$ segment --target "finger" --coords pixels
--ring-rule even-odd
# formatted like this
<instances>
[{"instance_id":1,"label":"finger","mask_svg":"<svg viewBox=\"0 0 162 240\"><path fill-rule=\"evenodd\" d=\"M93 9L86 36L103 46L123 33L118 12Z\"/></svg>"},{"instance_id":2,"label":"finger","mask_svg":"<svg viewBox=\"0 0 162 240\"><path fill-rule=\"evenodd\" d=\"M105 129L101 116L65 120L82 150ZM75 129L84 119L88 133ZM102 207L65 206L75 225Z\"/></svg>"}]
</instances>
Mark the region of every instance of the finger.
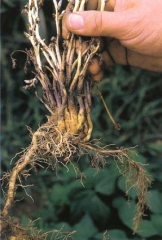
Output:
<instances>
[{"instance_id":1,"label":"finger","mask_svg":"<svg viewBox=\"0 0 162 240\"><path fill-rule=\"evenodd\" d=\"M68 15L73 12L73 7L74 7L72 3L70 2L69 2L66 8L66 11L63 17L62 22L62 35L64 39L67 39L69 34L69 30L67 28L66 24L68 20ZM96 10L98 9L100 4L98 3L102 0L90 0L88 1L87 1L85 6L85 10ZM105 2L105 10L108 11L113 11L115 6L116 0L109 0Z\"/></svg>"},{"instance_id":2,"label":"finger","mask_svg":"<svg viewBox=\"0 0 162 240\"><path fill-rule=\"evenodd\" d=\"M113 66L115 62L114 61L110 54L106 51L103 51L101 55L101 58L103 62L103 69L105 69L107 67Z\"/></svg>"},{"instance_id":3,"label":"finger","mask_svg":"<svg viewBox=\"0 0 162 240\"><path fill-rule=\"evenodd\" d=\"M126 48L122 46L118 40L114 39L112 40L110 41L112 42L109 42L106 49L109 54L109 55L112 59L114 62L115 63L123 65L127 65L127 53Z\"/></svg>"},{"instance_id":4,"label":"finger","mask_svg":"<svg viewBox=\"0 0 162 240\"><path fill-rule=\"evenodd\" d=\"M132 16L132 11L130 10L126 10L128 11L118 12L94 11L87 11L71 13L67 16L65 23L67 28L69 31L79 35L88 36L110 36L121 40L126 38L126 37L137 23L136 20L138 18Z\"/></svg>"},{"instance_id":5,"label":"finger","mask_svg":"<svg viewBox=\"0 0 162 240\"><path fill-rule=\"evenodd\" d=\"M128 64L132 65L132 66L141 68L147 70L157 72L162 72L162 59L160 56L159 58L157 57L148 56L139 54L139 53L134 52L130 50L128 50L127 54L127 58Z\"/></svg>"},{"instance_id":6,"label":"finger","mask_svg":"<svg viewBox=\"0 0 162 240\"><path fill-rule=\"evenodd\" d=\"M122 46L118 40L114 40L110 42L107 48L107 50L114 62L118 64L125 65L129 65L134 67L138 67L146 70L160 72L162 71L162 58L158 58L150 56L143 55L130 50ZM107 64L107 68L109 65L110 64Z\"/></svg>"}]
</instances>

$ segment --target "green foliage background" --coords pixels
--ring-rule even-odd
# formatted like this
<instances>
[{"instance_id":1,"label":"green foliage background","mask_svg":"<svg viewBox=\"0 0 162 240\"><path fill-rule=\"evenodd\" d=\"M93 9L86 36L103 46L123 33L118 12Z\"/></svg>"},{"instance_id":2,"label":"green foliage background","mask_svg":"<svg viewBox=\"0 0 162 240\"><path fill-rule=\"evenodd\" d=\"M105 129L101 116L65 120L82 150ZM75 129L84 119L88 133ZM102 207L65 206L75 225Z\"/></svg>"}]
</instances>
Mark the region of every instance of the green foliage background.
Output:
<instances>
[{"instance_id":1,"label":"green foliage background","mask_svg":"<svg viewBox=\"0 0 162 240\"><path fill-rule=\"evenodd\" d=\"M110 240L146 239L151 240L162 240L162 130L161 124L162 120L162 74L145 71L128 67L114 66L105 75L105 79L98 85L108 106L114 117L121 125L121 129L119 132L115 130L107 116L103 105L99 97L97 97L95 87L93 90L93 98L92 115L94 126L93 138L101 139L102 142L108 144L114 144L119 147L135 147L138 154L133 157L138 161L147 164L146 168L154 180L149 193L150 208L146 211L147 215L144 219L140 228L136 235L132 235L132 221L134 214L134 208L136 200L134 191L130 191L130 205L128 205L125 193L125 183L123 178L121 178L115 165L112 159L108 159L106 167L97 173L95 169L90 168L89 161L86 156L77 161L75 159L75 164L84 172L87 178L84 182L85 188L80 183L73 169L70 167L68 172L66 168L61 167L54 171L47 169L45 165L43 169L39 168L26 180L25 185L35 185L32 187L27 187L27 192L33 197L34 202L24 194L23 190L18 188L17 199L24 198L21 202L16 202L11 213L25 225L30 219L42 218L35 222L35 226L46 231L54 229L61 229L65 231L77 230L73 239L80 240L84 239L95 240L103 239L103 233L107 230L109 234ZM45 122L47 113L44 107L36 97L33 90L28 91L23 89L24 79L29 79L32 75L29 71L26 75L24 72L25 56L23 53L15 53L14 57L17 58L17 68L13 70L10 55L14 50L23 50L30 47L28 40L24 37L23 32L26 28L26 16L20 13L26 3L26 0L3 0L1 7L2 32L1 67L2 83L1 81L2 133L1 137L2 145L2 172L12 169L10 163L12 157L23 148L27 147L31 140L26 125L36 130L39 124ZM44 12L41 12L42 30L42 34L46 39L52 36L53 32L52 17L51 19L52 9L51 1L45 1L44 6ZM2 197L1 204L3 207L4 201Z\"/></svg>"}]
</instances>

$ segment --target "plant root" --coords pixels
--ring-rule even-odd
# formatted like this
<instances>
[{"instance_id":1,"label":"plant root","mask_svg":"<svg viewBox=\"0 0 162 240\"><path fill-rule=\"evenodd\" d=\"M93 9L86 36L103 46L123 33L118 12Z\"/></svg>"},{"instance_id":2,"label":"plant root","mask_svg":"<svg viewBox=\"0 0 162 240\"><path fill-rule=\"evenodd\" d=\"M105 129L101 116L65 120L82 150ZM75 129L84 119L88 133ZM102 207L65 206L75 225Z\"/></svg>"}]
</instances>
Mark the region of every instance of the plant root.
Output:
<instances>
[{"instance_id":1,"label":"plant root","mask_svg":"<svg viewBox=\"0 0 162 240\"><path fill-rule=\"evenodd\" d=\"M115 161L120 174L126 178L126 194L129 198L129 191L133 188L136 192L137 197L136 212L135 216L133 220L133 232L136 233L139 226L140 226L143 216L145 216L144 212L147 207L148 209L148 205L147 196L148 190L151 185L152 181L152 179L148 174L144 168L144 166L142 163L134 161L129 155L132 151L131 149L125 148L118 149L112 150L106 148L108 147L101 147L101 143L93 145L88 143L80 143L80 146L84 148L91 156L93 155L92 163L94 167L98 167L105 164L105 159L109 157L113 157L114 161Z\"/></svg>"},{"instance_id":2,"label":"plant root","mask_svg":"<svg viewBox=\"0 0 162 240\"><path fill-rule=\"evenodd\" d=\"M41 85L42 91L39 97L36 91L36 95L48 110L51 115L47 117L47 122L38 128L37 132L30 131L32 138L30 146L21 153L19 159L10 173L6 173L2 179L3 185L7 185L6 202L2 214L2 231L5 235L8 230L11 232L10 239L21 239L25 240L32 239L47 239L45 234L43 238L27 233L27 230L18 225L10 224L9 212L14 202L17 187L20 186L25 189L21 180L22 177L27 178L31 169L35 169L37 165L42 166L45 162L49 168L55 169L59 163L68 169L68 164L72 164L76 173L80 173L82 179L83 175L74 165L72 161L72 157L88 154L91 160L91 166L97 168L104 167L107 161L107 158L112 157L116 163L119 171L122 175L126 177L126 194L128 195L130 189L135 188L138 200L136 207L137 212L134 218L134 232L136 232L144 215L144 211L147 206L147 190L151 183L151 179L146 172L141 164L134 161L129 155L130 149L116 149L110 150L108 146L102 146L96 141L90 141L93 126L90 115L91 109L91 88L93 81L88 72L89 67L96 56L100 57L100 43L99 38L89 37L86 43L82 37L70 34L68 39L62 42L62 48L60 48L60 40L61 26L60 22L63 16L63 12L60 12L60 5L62 1L53 0L54 7L55 11L54 15L56 30L56 36L52 37L49 45L47 45L45 40L41 39L39 11L42 5L43 0L29 0L24 10L28 18L28 31L25 35L31 43L32 49L24 51L27 55L27 62L32 62L34 69L34 75L33 79L25 80L25 89L29 89L37 84ZM87 0L75 0L68 3L72 5L72 11L82 11ZM105 0L101 0L97 10L104 10ZM16 238L12 237L18 230L25 235L18 236ZM117 129L120 126L111 118ZM63 239L66 239L72 236L67 234ZM105 106L108 115L111 116L110 112ZM12 58L13 63L15 68L15 60ZM57 234L56 229L52 232Z\"/></svg>"},{"instance_id":3,"label":"plant root","mask_svg":"<svg viewBox=\"0 0 162 240\"><path fill-rule=\"evenodd\" d=\"M105 159L111 156L114 160L115 161L120 174L126 178L126 194L129 198L129 191L133 188L136 192L137 197L136 212L135 216L133 220L133 232L136 233L139 226L140 226L143 216L145 216L144 212L148 206L148 195L147 197L148 190L151 185L152 181L152 179L148 174L144 168L144 165L139 162L134 161L129 155L132 151L131 149L125 148L110 150L105 147L101 147L101 143L93 145L88 143L80 143L81 148L83 147L86 152L93 156L92 161L92 165L97 168L98 166L106 164Z\"/></svg>"},{"instance_id":4,"label":"plant root","mask_svg":"<svg viewBox=\"0 0 162 240\"><path fill-rule=\"evenodd\" d=\"M96 141L87 142L83 142L78 135L67 134L67 132L63 133L60 130L55 124L48 120L47 123L39 127L35 133L31 133L32 135L32 141L30 145L23 154L17 162L10 174L10 178L8 181L8 191L6 199L6 203L2 213L2 218L8 217L10 209L14 201L15 193L17 186L17 182L21 175L27 176L30 169L35 167L37 164L41 164L45 163L54 170L57 166L57 164L61 164L68 168L67 164L69 163L73 164L71 160L75 155L82 156L80 155L88 154L91 160L91 166L97 168L103 167L106 163L108 158L112 157L115 161L118 169L121 174L126 177L126 195L128 195L131 188L135 189L138 199L136 207L136 214L134 218L134 227L133 229L136 233L138 226L139 226L144 215L144 211L147 206L147 192L149 187L151 183L151 179L146 172L143 167L141 163L135 162L129 155L130 149L123 149L125 148L109 150L107 146L102 147L101 144ZM28 164L32 167L25 171ZM73 169L78 172L80 170Z\"/></svg>"},{"instance_id":5,"label":"plant root","mask_svg":"<svg viewBox=\"0 0 162 240\"><path fill-rule=\"evenodd\" d=\"M69 232L65 232L63 231L63 227L59 230L54 230L43 233L42 234L42 230L37 230L34 226L34 222L40 220L38 219L34 221L30 221L25 227L23 227L18 223L14 223L14 218L8 217L10 218L4 218L3 221L3 230L1 231L1 235L2 239L17 240L45 240L49 239L51 240L62 239L64 240L73 239L73 233L74 235L76 231Z\"/></svg>"}]
</instances>

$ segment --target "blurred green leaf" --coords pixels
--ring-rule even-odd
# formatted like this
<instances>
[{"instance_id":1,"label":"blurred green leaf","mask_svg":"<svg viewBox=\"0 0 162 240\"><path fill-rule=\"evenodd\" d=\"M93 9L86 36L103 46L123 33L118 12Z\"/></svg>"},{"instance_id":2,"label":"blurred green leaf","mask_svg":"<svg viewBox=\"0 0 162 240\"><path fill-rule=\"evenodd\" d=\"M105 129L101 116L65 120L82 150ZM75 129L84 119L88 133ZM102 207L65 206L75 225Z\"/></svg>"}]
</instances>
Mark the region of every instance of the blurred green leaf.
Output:
<instances>
[{"instance_id":1,"label":"blurred green leaf","mask_svg":"<svg viewBox=\"0 0 162 240\"><path fill-rule=\"evenodd\" d=\"M146 237L144 238L150 237L156 235L158 235L158 231L155 227L151 221L147 220L143 220L138 230L138 234L142 237Z\"/></svg>"},{"instance_id":2,"label":"blurred green leaf","mask_svg":"<svg viewBox=\"0 0 162 240\"><path fill-rule=\"evenodd\" d=\"M97 181L95 185L95 191L102 194L108 195L112 194L115 188L115 185L117 178L119 175L118 171L115 164L112 164L108 167L99 172L98 176L95 177L97 177Z\"/></svg>"},{"instance_id":3,"label":"blurred green leaf","mask_svg":"<svg viewBox=\"0 0 162 240\"><path fill-rule=\"evenodd\" d=\"M127 226L132 229L133 221L132 221L134 217L135 209L135 204L132 200L128 205L128 201L127 201L122 197L118 197L120 198L116 198L113 202L113 206L118 209L119 216L123 223Z\"/></svg>"},{"instance_id":4,"label":"blurred green leaf","mask_svg":"<svg viewBox=\"0 0 162 240\"><path fill-rule=\"evenodd\" d=\"M75 236L75 238L73 239L78 240L89 239L97 232L97 228L94 225L91 218L87 213L81 220L81 221L73 226L76 231Z\"/></svg>"},{"instance_id":5,"label":"blurred green leaf","mask_svg":"<svg viewBox=\"0 0 162 240\"><path fill-rule=\"evenodd\" d=\"M62 205L68 203L68 194L69 190L66 186L59 184L55 184L49 197L51 199L49 200L53 202L53 204L57 204Z\"/></svg>"},{"instance_id":6,"label":"blurred green leaf","mask_svg":"<svg viewBox=\"0 0 162 240\"><path fill-rule=\"evenodd\" d=\"M27 226L28 223L29 225L30 219L24 214L22 214L21 221L21 222L24 227Z\"/></svg>"},{"instance_id":7,"label":"blurred green leaf","mask_svg":"<svg viewBox=\"0 0 162 240\"><path fill-rule=\"evenodd\" d=\"M105 234L106 234L106 235L108 238L109 240L109 235L106 230L104 233L100 233L100 232L96 234L95 233L94 239L97 240L103 240L105 238L103 238Z\"/></svg>"},{"instance_id":8,"label":"blurred green leaf","mask_svg":"<svg viewBox=\"0 0 162 240\"><path fill-rule=\"evenodd\" d=\"M92 219L97 220L102 219L99 221L104 222L108 219L110 214L110 210L108 206L103 202L100 200L98 196L94 195L90 200L90 204L88 209L87 209L90 214L92 217Z\"/></svg>"},{"instance_id":9,"label":"blurred green leaf","mask_svg":"<svg viewBox=\"0 0 162 240\"><path fill-rule=\"evenodd\" d=\"M14 7L15 5L14 1L7 0L3 0L3 4L5 4L9 7Z\"/></svg>"},{"instance_id":10,"label":"blurred green leaf","mask_svg":"<svg viewBox=\"0 0 162 240\"><path fill-rule=\"evenodd\" d=\"M70 207L72 215L77 217L78 216L81 214L89 211L89 208L91 204L91 200L94 196L95 195L94 191L86 189L74 189L74 190L70 192Z\"/></svg>"},{"instance_id":11,"label":"blurred green leaf","mask_svg":"<svg viewBox=\"0 0 162 240\"><path fill-rule=\"evenodd\" d=\"M70 232L72 229L70 225L68 223L64 222L60 222L56 224L55 223L55 227L54 225L55 229L60 230L60 232Z\"/></svg>"},{"instance_id":12,"label":"blurred green leaf","mask_svg":"<svg viewBox=\"0 0 162 240\"><path fill-rule=\"evenodd\" d=\"M151 216L151 220L155 228L157 229L158 233L158 234L162 235L162 214L155 214L157 215L153 214Z\"/></svg>"},{"instance_id":13,"label":"blurred green leaf","mask_svg":"<svg viewBox=\"0 0 162 240\"><path fill-rule=\"evenodd\" d=\"M118 239L123 240L129 240L126 235L124 231L116 229L112 230L108 230L109 238L111 240L120 240Z\"/></svg>"},{"instance_id":14,"label":"blurred green leaf","mask_svg":"<svg viewBox=\"0 0 162 240\"><path fill-rule=\"evenodd\" d=\"M156 141L158 142L153 143L155 142L151 143L148 144L149 148L159 152L162 153L162 141Z\"/></svg>"},{"instance_id":15,"label":"blurred green leaf","mask_svg":"<svg viewBox=\"0 0 162 240\"><path fill-rule=\"evenodd\" d=\"M162 193L157 190L150 190L149 193L149 206L151 207L149 207L152 212L155 213L159 214L160 212L162 215Z\"/></svg>"},{"instance_id":16,"label":"blurred green leaf","mask_svg":"<svg viewBox=\"0 0 162 240\"><path fill-rule=\"evenodd\" d=\"M60 167L58 174L58 178L62 181L66 182L70 180L74 179L74 181L77 181L80 177L79 173L77 173L74 169L74 165L76 168L76 166L75 162L73 167L72 164L68 165L67 168L63 166Z\"/></svg>"}]
</instances>

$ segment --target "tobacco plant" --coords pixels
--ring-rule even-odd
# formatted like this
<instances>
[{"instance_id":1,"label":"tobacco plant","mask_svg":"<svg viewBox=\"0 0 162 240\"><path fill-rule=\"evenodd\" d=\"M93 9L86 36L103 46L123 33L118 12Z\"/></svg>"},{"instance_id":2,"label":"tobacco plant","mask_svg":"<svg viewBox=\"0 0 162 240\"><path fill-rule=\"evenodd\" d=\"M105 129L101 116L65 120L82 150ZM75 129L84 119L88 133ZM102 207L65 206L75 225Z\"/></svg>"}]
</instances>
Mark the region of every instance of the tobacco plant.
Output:
<instances>
[{"instance_id":1,"label":"tobacco plant","mask_svg":"<svg viewBox=\"0 0 162 240\"><path fill-rule=\"evenodd\" d=\"M134 218L134 232L136 232L144 214L144 211L147 206L147 190L151 183L151 179L141 164L135 161L129 156L129 152L134 149L122 148L112 149L108 146L103 145L99 140L91 140L93 125L91 118L91 89L94 82L88 71L89 66L91 65L94 57L100 57L100 39L96 37L90 37L86 39L70 33L67 40L63 40L61 34L61 22L63 17L66 12L61 10L61 0L58 4L56 0L53 0L54 12L53 16L56 28L55 35L49 40L41 38L39 12L43 4L43 0L29 0L22 13L27 14L28 24L28 30L25 35L31 44L31 49L20 51L26 54L27 59L26 63L32 63L34 69L33 73L33 78L25 80L25 89L36 88L41 85L41 93L36 90L36 95L49 112L46 123L42 124L34 133L30 128L31 139L31 143L28 147L18 154L19 158L11 172L4 174L3 179L3 186L7 186L7 192L4 192L6 201L2 214L2 232L3 236L8 237L16 236L16 239L22 239L22 234L24 239L46 239L46 234L39 234L35 235L32 225L28 229L24 229L19 225L13 224L9 212L14 202L17 187L21 186L25 189L21 179L28 178L31 170L45 163L52 169L56 169L58 165L68 168L71 163L76 173L80 175L81 183L84 175L74 164L74 156L79 158L84 154L88 155L92 166L98 169L106 164L108 158L112 158L116 162L119 172L126 177L126 195L131 188L135 188L138 200L136 207L136 214ZM73 11L80 11L84 10L86 0L76 0L69 3L73 5ZM100 6L101 12L104 8L105 0L102 0ZM11 55L14 67L16 63L13 54ZM99 94L104 103L103 97L99 91ZM66 237L69 237L71 233L67 233ZM105 106L108 113L109 109ZM54 230L53 234L58 231Z\"/></svg>"}]
</instances>

